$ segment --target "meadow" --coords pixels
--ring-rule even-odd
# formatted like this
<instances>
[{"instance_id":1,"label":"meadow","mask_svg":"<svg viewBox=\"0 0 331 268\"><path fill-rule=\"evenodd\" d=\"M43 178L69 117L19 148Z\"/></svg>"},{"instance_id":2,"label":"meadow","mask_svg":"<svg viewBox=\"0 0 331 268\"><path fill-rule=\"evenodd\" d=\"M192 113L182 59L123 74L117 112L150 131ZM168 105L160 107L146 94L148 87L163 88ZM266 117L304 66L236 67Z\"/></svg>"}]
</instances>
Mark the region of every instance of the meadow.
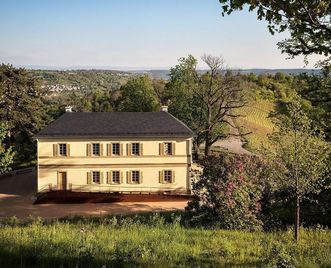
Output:
<instances>
[{"instance_id":1,"label":"meadow","mask_svg":"<svg viewBox=\"0 0 331 268\"><path fill-rule=\"evenodd\" d=\"M167 213L165 214L151 214L116 217L88 218L70 218L50 221L46 222L40 219L30 219L22 221L15 218L3 219L0 224L0 267L139 267L143 266L152 267L307 267L331 267L331 231L319 228L311 229L301 229L301 240L297 245L293 239L293 233L292 229L270 232L257 231L253 232L215 229L204 229L185 226L180 213Z\"/></svg>"}]
</instances>

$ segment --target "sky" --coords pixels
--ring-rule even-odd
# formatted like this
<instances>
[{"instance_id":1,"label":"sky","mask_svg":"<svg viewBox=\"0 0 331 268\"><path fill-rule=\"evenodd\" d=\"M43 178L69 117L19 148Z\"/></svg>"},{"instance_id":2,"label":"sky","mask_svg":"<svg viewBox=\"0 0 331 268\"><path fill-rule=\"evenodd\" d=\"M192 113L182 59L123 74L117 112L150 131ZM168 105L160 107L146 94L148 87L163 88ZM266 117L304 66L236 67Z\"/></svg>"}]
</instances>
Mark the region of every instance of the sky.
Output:
<instances>
[{"instance_id":1,"label":"sky","mask_svg":"<svg viewBox=\"0 0 331 268\"><path fill-rule=\"evenodd\" d=\"M289 60L287 55L280 53L276 44L288 35L282 34L273 36L267 31L266 22L257 20L255 13L246 11L237 12L225 17L221 17L221 7L218 0L0 0L0 62L12 64L16 66L61 67L110 67L118 69L146 69L168 68L175 65L180 57L184 57L191 54L199 60L199 68L205 68L200 59L204 53L224 57L229 68L303 68L304 64L302 57ZM312 62L308 67L313 67L314 56Z\"/></svg>"}]
</instances>

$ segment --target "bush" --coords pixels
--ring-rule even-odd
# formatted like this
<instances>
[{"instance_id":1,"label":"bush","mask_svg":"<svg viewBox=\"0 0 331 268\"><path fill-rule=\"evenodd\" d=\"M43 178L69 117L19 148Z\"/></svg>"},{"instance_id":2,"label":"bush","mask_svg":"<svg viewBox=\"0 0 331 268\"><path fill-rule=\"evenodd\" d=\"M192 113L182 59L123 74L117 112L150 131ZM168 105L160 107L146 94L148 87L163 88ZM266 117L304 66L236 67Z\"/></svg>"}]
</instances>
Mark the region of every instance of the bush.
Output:
<instances>
[{"instance_id":1,"label":"bush","mask_svg":"<svg viewBox=\"0 0 331 268\"><path fill-rule=\"evenodd\" d=\"M186 209L189 213L193 224L205 226L207 225L216 226L227 229L244 229L249 230L260 229L262 226L262 222L259 218L259 214L261 210L260 200L263 192L264 184L261 178L264 172L263 163L258 157L252 156L226 155L224 154L219 156L210 156L204 159L203 163L204 169L203 174L194 182L192 187L193 195L192 201L190 201Z\"/></svg>"}]
</instances>

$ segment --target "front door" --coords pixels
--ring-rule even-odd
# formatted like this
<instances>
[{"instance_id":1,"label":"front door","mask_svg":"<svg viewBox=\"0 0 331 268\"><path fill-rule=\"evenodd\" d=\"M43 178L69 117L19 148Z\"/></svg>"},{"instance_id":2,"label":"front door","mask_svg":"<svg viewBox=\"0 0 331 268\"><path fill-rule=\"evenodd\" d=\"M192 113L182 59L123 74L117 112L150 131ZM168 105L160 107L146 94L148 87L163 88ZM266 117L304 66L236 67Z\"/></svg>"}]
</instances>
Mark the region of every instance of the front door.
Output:
<instances>
[{"instance_id":1,"label":"front door","mask_svg":"<svg viewBox=\"0 0 331 268\"><path fill-rule=\"evenodd\" d=\"M65 172L58 172L58 189L61 190L66 190L67 186L67 173Z\"/></svg>"}]
</instances>

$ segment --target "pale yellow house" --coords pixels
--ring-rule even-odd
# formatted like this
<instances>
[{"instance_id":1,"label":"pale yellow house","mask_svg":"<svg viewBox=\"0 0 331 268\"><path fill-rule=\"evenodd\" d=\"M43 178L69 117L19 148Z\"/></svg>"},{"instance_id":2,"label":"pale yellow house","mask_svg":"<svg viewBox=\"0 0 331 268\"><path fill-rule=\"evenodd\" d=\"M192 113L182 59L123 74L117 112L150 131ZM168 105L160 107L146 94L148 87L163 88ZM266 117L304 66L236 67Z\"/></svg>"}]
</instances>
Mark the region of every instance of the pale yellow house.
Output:
<instances>
[{"instance_id":1,"label":"pale yellow house","mask_svg":"<svg viewBox=\"0 0 331 268\"><path fill-rule=\"evenodd\" d=\"M189 172L192 161L192 131L183 123L165 111L160 112L135 112L85 113L67 112L36 135L38 147L38 191L65 190L82 192L149 193L165 193L186 194L190 193L190 177Z\"/></svg>"}]
</instances>

